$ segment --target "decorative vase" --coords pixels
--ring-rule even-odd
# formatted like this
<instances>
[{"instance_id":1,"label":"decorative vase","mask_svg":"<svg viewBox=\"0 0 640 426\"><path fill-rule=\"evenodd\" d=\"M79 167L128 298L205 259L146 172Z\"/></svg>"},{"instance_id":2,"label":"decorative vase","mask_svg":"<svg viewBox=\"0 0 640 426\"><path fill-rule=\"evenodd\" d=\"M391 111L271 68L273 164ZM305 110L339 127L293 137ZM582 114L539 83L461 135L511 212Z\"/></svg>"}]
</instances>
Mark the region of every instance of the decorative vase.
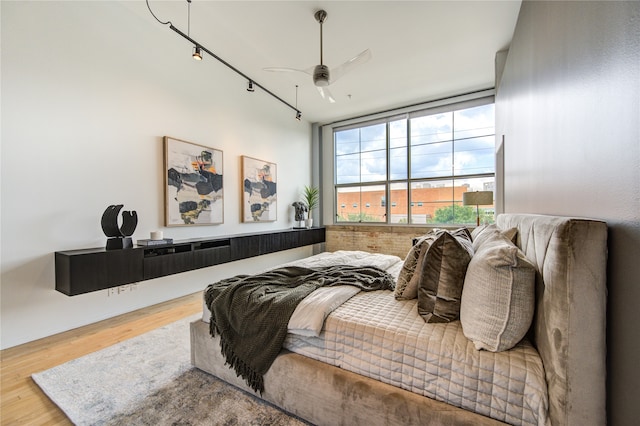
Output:
<instances>
[{"instance_id":1,"label":"decorative vase","mask_svg":"<svg viewBox=\"0 0 640 426\"><path fill-rule=\"evenodd\" d=\"M309 218L305 220L305 227L308 229L312 227L313 223L313 218Z\"/></svg>"}]
</instances>

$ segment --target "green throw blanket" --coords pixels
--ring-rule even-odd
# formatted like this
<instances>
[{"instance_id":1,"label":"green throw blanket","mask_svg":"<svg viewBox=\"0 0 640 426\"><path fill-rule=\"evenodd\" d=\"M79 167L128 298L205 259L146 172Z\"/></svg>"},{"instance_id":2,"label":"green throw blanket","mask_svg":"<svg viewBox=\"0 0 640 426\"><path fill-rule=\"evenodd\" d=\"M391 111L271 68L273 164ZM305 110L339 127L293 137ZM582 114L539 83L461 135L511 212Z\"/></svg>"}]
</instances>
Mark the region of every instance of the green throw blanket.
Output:
<instances>
[{"instance_id":1,"label":"green throw blanket","mask_svg":"<svg viewBox=\"0 0 640 426\"><path fill-rule=\"evenodd\" d=\"M324 268L284 267L256 275L241 275L220 281L208 286L205 292L205 301L212 314L210 325L211 336L220 335L222 353L228 363L248 384L251 388L262 393L264 389L263 376L268 370L282 348L287 332L288 322L299 302L316 289L323 286L352 285L367 291L394 288L394 280L389 274L375 267L359 267L338 265Z\"/></svg>"}]
</instances>

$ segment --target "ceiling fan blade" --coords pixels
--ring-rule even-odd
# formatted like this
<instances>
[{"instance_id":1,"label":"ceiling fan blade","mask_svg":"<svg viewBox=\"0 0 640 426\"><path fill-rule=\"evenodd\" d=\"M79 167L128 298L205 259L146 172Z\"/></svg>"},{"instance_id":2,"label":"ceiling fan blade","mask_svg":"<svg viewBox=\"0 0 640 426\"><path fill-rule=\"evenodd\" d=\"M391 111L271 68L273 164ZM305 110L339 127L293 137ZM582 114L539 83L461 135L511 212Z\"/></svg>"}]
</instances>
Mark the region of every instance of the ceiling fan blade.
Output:
<instances>
[{"instance_id":1,"label":"ceiling fan blade","mask_svg":"<svg viewBox=\"0 0 640 426\"><path fill-rule=\"evenodd\" d=\"M372 56L370 49L366 49L366 50L357 55L344 63L331 70L331 84L337 80L342 76L357 66L366 62L370 60Z\"/></svg>"},{"instance_id":2,"label":"ceiling fan blade","mask_svg":"<svg viewBox=\"0 0 640 426\"><path fill-rule=\"evenodd\" d=\"M302 69L298 69L282 67L267 67L262 69L264 70L262 71L277 72L301 72L309 75L313 75L314 66L303 70Z\"/></svg>"},{"instance_id":3,"label":"ceiling fan blade","mask_svg":"<svg viewBox=\"0 0 640 426\"><path fill-rule=\"evenodd\" d=\"M335 99L329 90L328 87L324 87L316 86L322 98L329 101L331 103L335 103L336 101Z\"/></svg>"}]
</instances>

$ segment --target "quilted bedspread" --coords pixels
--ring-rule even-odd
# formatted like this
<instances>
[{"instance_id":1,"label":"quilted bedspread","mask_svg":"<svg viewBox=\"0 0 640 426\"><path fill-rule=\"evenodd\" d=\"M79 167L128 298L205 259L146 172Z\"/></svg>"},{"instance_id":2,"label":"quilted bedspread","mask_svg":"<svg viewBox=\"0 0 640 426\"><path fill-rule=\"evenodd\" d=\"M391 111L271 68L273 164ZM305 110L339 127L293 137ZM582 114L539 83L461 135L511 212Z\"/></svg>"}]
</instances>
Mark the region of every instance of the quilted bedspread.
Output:
<instances>
[{"instance_id":1,"label":"quilted bedspread","mask_svg":"<svg viewBox=\"0 0 640 426\"><path fill-rule=\"evenodd\" d=\"M542 361L536 350L526 339L509 351L496 353L476 350L472 342L465 337L459 321L431 324L424 321L417 311L417 300L397 301L390 290L358 293L328 315L319 337L288 334L283 346L291 351L404 389L512 424L548 425L548 400ZM397 272L398 264L387 267L390 272Z\"/></svg>"}]
</instances>

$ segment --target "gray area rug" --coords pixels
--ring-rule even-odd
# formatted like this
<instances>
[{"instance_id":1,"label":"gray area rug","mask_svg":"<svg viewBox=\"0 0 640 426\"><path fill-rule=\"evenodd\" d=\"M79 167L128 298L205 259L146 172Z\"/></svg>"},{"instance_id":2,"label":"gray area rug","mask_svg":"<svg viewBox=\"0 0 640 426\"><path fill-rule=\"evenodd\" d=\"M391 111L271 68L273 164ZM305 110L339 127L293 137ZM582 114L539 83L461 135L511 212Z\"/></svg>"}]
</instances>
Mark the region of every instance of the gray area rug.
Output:
<instances>
[{"instance_id":1,"label":"gray area rug","mask_svg":"<svg viewBox=\"0 0 640 426\"><path fill-rule=\"evenodd\" d=\"M200 316L195 315L42 372L33 374L32 378L55 404L59 406L74 424L81 425L306 425L306 423L251 395L191 366L190 351L189 323Z\"/></svg>"}]
</instances>

